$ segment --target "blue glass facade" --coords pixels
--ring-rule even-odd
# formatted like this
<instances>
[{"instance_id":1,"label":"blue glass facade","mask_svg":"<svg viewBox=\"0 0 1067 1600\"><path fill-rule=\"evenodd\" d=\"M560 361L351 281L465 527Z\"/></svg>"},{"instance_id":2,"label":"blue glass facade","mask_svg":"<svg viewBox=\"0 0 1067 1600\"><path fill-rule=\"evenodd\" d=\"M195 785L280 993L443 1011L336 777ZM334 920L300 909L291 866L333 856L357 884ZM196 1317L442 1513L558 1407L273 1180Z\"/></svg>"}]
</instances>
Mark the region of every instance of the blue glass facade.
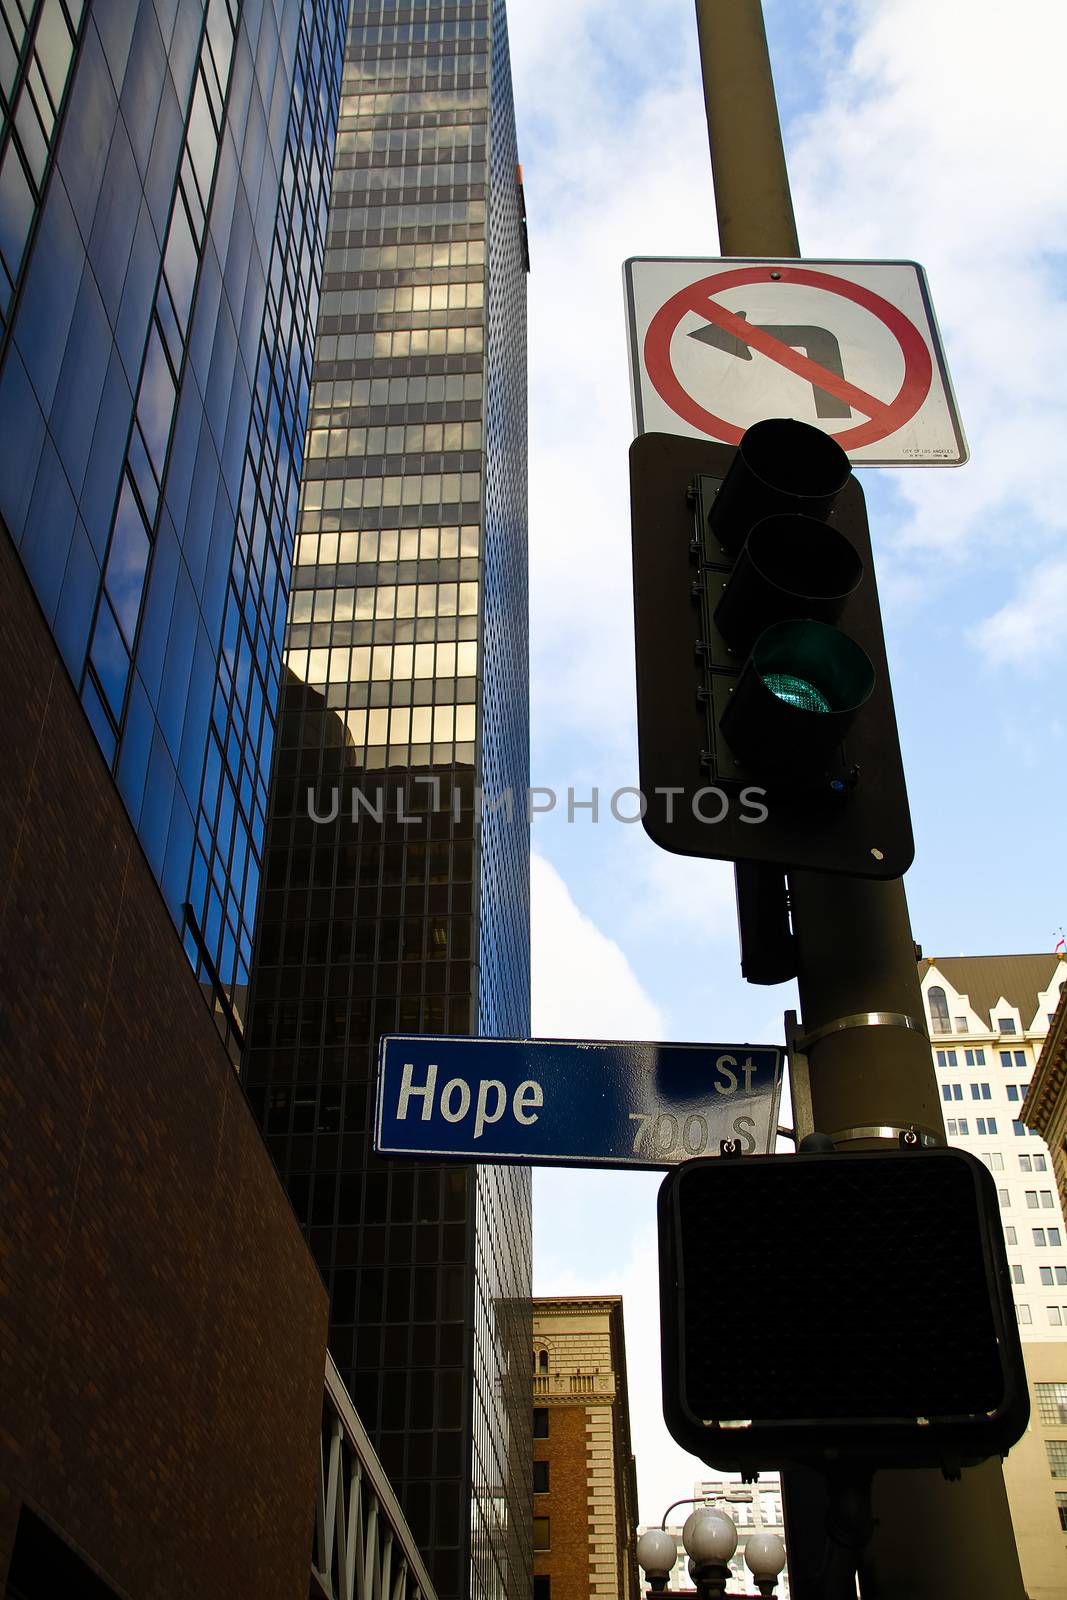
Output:
<instances>
[{"instance_id":1,"label":"blue glass facade","mask_svg":"<svg viewBox=\"0 0 1067 1600\"><path fill-rule=\"evenodd\" d=\"M6 0L0 11L0 84L4 116L0 160L0 419L5 451L0 508L189 953L226 1026L238 1020L250 965L311 365L344 42L342 0L154 0L89 4L76 0Z\"/></svg>"},{"instance_id":2,"label":"blue glass facade","mask_svg":"<svg viewBox=\"0 0 1067 1600\"><path fill-rule=\"evenodd\" d=\"M370 1150L377 1040L383 1032L529 1033L528 701L526 465L526 253L504 0L353 0L350 18L285 659L287 668L270 811L269 848L243 1077L331 1295L331 1350L387 1470L442 1600L517 1600L532 1593L532 1459L529 1378L531 1249L529 1172L514 1168L440 1166L381 1160Z\"/></svg>"}]
</instances>

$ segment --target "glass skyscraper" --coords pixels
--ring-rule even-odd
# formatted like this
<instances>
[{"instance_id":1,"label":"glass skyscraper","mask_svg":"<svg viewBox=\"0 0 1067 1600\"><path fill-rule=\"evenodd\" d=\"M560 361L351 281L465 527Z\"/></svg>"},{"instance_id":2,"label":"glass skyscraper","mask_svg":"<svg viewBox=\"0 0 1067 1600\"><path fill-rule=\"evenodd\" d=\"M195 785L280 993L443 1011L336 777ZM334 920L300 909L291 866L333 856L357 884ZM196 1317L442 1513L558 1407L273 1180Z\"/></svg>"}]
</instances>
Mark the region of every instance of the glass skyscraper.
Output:
<instances>
[{"instance_id":1,"label":"glass skyscraper","mask_svg":"<svg viewBox=\"0 0 1067 1600\"><path fill-rule=\"evenodd\" d=\"M523 1037L529 1030L525 311L526 239L503 0L450 0L434 4L355 0L350 13L289 622L245 1083L331 1294L331 1348L428 1561L441 1600L516 1600L531 1593L530 1186L527 1170L380 1161L370 1150L377 1040L383 1032L470 1032Z\"/></svg>"},{"instance_id":2,"label":"glass skyscraper","mask_svg":"<svg viewBox=\"0 0 1067 1600\"><path fill-rule=\"evenodd\" d=\"M191 958L236 1054L260 881L267 798L344 41L343 0L5 0L0 7L0 424L4 443L0 509Z\"/></svg>"}]
</instances>

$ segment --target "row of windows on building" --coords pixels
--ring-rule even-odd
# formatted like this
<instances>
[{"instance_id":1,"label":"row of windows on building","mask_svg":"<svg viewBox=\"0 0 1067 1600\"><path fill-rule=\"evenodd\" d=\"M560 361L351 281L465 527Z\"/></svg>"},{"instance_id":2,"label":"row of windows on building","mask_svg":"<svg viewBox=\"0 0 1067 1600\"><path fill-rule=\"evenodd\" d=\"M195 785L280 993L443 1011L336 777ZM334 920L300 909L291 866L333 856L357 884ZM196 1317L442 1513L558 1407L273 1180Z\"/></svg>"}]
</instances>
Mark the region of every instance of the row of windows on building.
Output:
<instances>
[{"instance_id":1,"label":"row of windows on building","mask_svg":"<svg viewBox=\"0 0 1067 1600\"><path fill-rule=\"evenodd\" d=\"M352 25L348 34L349 43L363 45L401 43L415 43L459 39L484 38L488 36L488 21L484 18L472 18L468 16L454 20L440 21L417 20L408 22L379 25Z\"/></svg>"},{"instance_id":2,"label":"row of windows on building","mask_svg":"<svg viewBox=\"0 0 1067 1600\"><path fill-rule=\"evenodd\" d=\"M1019 1170L1026 1173L1047 1171L1047 1158L1043 1153L1025 1154L1020 1153L1018 1157ZM983 1152L979 1158L994 1172L1004 1171L1004 1157L1002 1152Z\"/></svg>"},{"instance_id":3,"label":"row of windows on building","mask_svg":"<svg viewBox=\"0 0 1067 1600\"><path fill-rule=\"evenodd\" d=\"M423 284L406 284L385 287L330 289L320 297L320 314L324 316L346 316L365 315L374 317L396 313L424 312L478 308L484 305L484 279L480 274L472 280L427 282Z\"/></svg>"},{"instance_id":4,"label":"row of windows on building","mask_svg":"<svg viewBox=\"0 0 1067 1600\"><path fill-rule=\"evenodd\" d=\"M1058 1249L1061 1245L1061 1230L1056 1226L1046 1228L1032 1228L1031 1233L1034 1246L1040 1248L1052 1247ZM1007 1225L1004 1230L1006 1243L1010 1246L1016 1246L1018 1242L1016 1227Z\"/></svg>"},{"instance_id":5,"label":"row of windows on building","mask_svg":"<svg viewBox=\"0 0 1067 1600\"><path fill-rule=\"evenodd\" d=\"M410 243L351 248L336 247L326 250L324 261L324 274L342 273L347 274L398 271L404 272L467 266L483 266L485 261L485 240L481 238L469 240L446 240L423 243Z\"/></svg>"},{"instance_id":6,"label":"row of windows on building","mask_svg":"<svg viewBox=\"0 0 1067 1600\"><path fill-rule=\"evenodd\" d=\"M482 324L468 326L449 324L360 333L343 331L339 333L324 333L317 339L315 360L320 363L336 362L346 365L355 361L379 360L441 355L483 354L484 334Z\"/></svg>"},{"instance_id":7,"label":"row of windows on building","mask_svg":"<svg viewBox=\"0 0 1067 1600\"><path fill-rule=\"evenodd\" d=\"M1054 1198L1052 1192L1048 1190L1024 1190L1026 1208L1031 1209L1054 1209ZM998 1192L1001 1207L1006 1208L1011 1206L1010 1192L1002 1187Z\"/></svg>"},{"instance_id":8,"label":"row of windows on building","mask_svg":"<svg viewBox=\"0 0 1067 1600\"><path fill-rule=\"evenodd\" d=\"M1045 1309L1048 1326L1056 1327L1067 1326L1067 1306L1059 1305L1047 1305ZM1016 1303L1015 1307L1017 1322L1022 1326L1031 1326L1033 1322L1032 1312L1028 1305Z\"/></svg>"},{"instance_id":9,"label":"row of windows on building","mask_svg":"<svg viewBox=\"0 0 1067 1600\"><path fill-rule=\"evenodd\" d=\"M339 526L346 510L355 509L355 480L307 481L300 526L308 528L310 516L320 515L323 532L318 536L326 542L333 533L336 543L299 545L297 564L348 565L420 560L473 559L479 553L479 530L477 524L443 526L428 524L416 527L342 531ZM384 583L393 581L387 573L376 573L374 581ZM290 621L308 621L310 617L293 614ZM320 614L313 620L325 620Z\"/></svg>"},{"instance_id":10,"label":"row of windows on building","mask_svg":"<svg viewBox=\"0 0 1067 1600\"><path fill-rule=\"evenodd\" d=\"M382 53L378 60L346 61L344 75L344 87L348 93L359 93L361 84L372 81L378 84L392 82L394 86L410 85L417 80L442 76L456 80L472 80L475 86L484 81L489 59L484 52L475 53L456 49L451 52L432 55L412 55L407 50L392 58L387 57L388 46L378 46Z\"/></svg>"},{"instance_id":11,"label":"row of windows on building","mask_svg":"<svg viewBox=\"0 0 1067 1600\"><path fill-rule=\"evenodd\" d=\"M946 1120L946 1130L950 1137L970 1137L970 1123L968 1118ZM997 1122L995 1117L979 1118L975 1121L975 1132L981 1136L995 1136L998 1132ZM1036 1130L1030 1129L1020 1120L1012 1119L1013 1134L1018 1137L1036 1136ZM945 1101L954 1098L947 1094L942 1094ZM955 1099L961 1099L962 1095L955 1095Z\"/></svg>"},{"instance_id":12,"label":"row of windows on building","mask_svg":"<svg viewBox=\"0 0 1067 1600\"><path fill-rule=\"evenodd\" d=\"M421 190L463 189L478 197L482 196L486 173L485 163L481 161L450 161L437 165L402 165L399 156L393 164L374 167L359 166L335 171L333 180L334 192L339 204L345 204L346 194L356 194L370 202L374 196L389 192L396 198L405 198L397 190L404 190L410 200Z\"/></svg>"},{"instance_id":13,"label":"row of windows on building","mask_svg":"<svg viewBox=\"0 0 1067 1600\"><path fill-rule=\"evenodd\" d=\"M313 385L311 407L313 424L315 413L343 408L350 410L374 406L394 405L408 409L413 405L479 401L482 395L482 375L480 371L412 376L405 375L318 381Z\"/></svg>"},{"instance_id":14,"label":"row of windows on building","mask_svg":"<svg viewBox=\"0 0 1067 1600\"><path fill-rule=\"evenodd\" d=\"M383 682L395 679L410 680L448 679L473 677L477 670L477 643L474 639L386 643L375 643L373 649L357 639L348 671L339 670L345 652L334 649L328 668L325 658L329 653L325 648L308 650L306 636L312 629L296 627L293 631L287 660L290 670L304 681L320 684L331 682ZM360 625L369 633L370 624ZM443 698L468 698L448 695Z\"/></svg>"},{"instance_id":15,"label":"row of windows on building","mask_svg":"<svg viewBox=\"0 0 1067 1600\"><path fill-rule=\"evenodd\" d=\"M1019 1049L1014 1050L1002 1050L998 1052L1001 1067L1009 1069L1026 1069L1028 1065L1026 1051ZM954 1068L960 1065L959 1059L959 1051L955 1049L936 1049L935 1056L937 1066L942 1069ZM986 1051L981 1048L968 1048L963 1051L964 1060L963 1064L969 1067L986 1066Z\"/></svg>"},{"instance_id":16,"label":"row of windows on building","mask_svg":"<svg viewBox=\"0 0 1067 1600\"><path fill-rule=\"evenodd\" d=\"M426 18L428 4L436 19L488 17L491 8L488 0L365 0L359 22L351 23L347 36L352 41L360 37L360 29L371 18L377 19L379 12L383 21L388 19L404 22L411 22Z\"/></svg>"},{"instance_id":17,"label":"row of windows on building","mask_svg":"<svg viewBox=\"0 0 1067 1600\"><path fill-rule=\"evenodd\" d=\"M403 116L407 113L418 112L445 120L449 115L468 114L471 108L485 109L487 102L484 86L452 85L428 89L396 89L383 91L348 93L341 100L339 128L344 131L363 126L379 117Z\"/></svg>"},{"instance_id":18,"label":"row of windows on building","mask_svg":"<svg viewBox=\"0 0 1067 1600\"><path fill-rule=\"evenodd\" d=\"M405 155L413 159L457 148L467 149L472 145L485 145L487 137L487 125L485 121L467 122L421 127L406 125L400 127L356 130L342 129L336 141L335 158L339 165L351 164L346 158L357 153L375 152Z\"/></svg>"},{"instance_id":19,"label":"row of windows on building","mask_svg":"<svg viewBox=\"0 0 1067 1600\"><path fill-rule=\"evenodd\" d=\"M1060 1286L1067 1286L1067 1264L1053 1267L1043 1266L1039 1268L1040 1284L1045 1287ZM1020 1285L1025 1283L1025 1275L1023 1266L1017 1263L1011 1265L1012 1282Z\"/></svg>"},{"instance_id":20,"label":"row of windows on building","mask_svg":"<svg viewBox=\"0 0 1067 1600\"><path fill-rule=\"evenodd\" d=\"M393 456L412 453L437 455L480 450L482 446L482 424L480 420L453 421L349 427L345 426L313 427L307 435L307 457L312 460L329 458ZM459 466L461 462L442 464Z\"/></svg>"},{"instance_id":21,"label":"row of windows on building","mask_svg":"<svg viewBox=\"0 0 1067 1600\"><path fill-rule=\"evenodd\" d=\"M473 580L477 567L465 582L391 584L385 574L381 584L351 589L345 587L333 592L341 597L333 607L334 622L361 622L443 616L475 616L478 610L478 584ZM318 682L343 675L332 670ZM400 675L377 671L374 676ZM357 676L372 676L369 672L355 674ZM314 621L327 620L320 614Z\"/></svg>"},{"instance_id":22,"label":"row of windows on building","mask_svg":"<svg viewBox=\"0 0 1067 1600\"><path fill-rule=\"evenodd\" d=\"M947 1102L960 1101L964 1098L962 1083L946 1083L942 1085L941 1091L943 1100ZM971 1082L970 1087L970 1098L975 1101L982 1100L989 1101L992 1097L990 1083Z\"/></svg>"},{"instance_id":23,"label":"row of windows on building","mask_svg":"<svg viewBox=\"0 0 1067 1600\"><path fill-rule=\"evenodd\" d=\"M459 504L478 506L480 494L480 476L478 472L444 473L437 472L421 475L417 473L401 476L345 478L345 504L360 508L396 507L414 505L451 506L454 515ZM324 560L320 552L319 565Z\"/></svg>"},{"instance_id":24,"label":"row of windows on building","mask_svg":"<svg viewBox=\"0 0 1067 1600\"><path fill-rule=\"evenodd\" d=\"M328 239L331 246L338 247L342 242L356 243L367 230L381 232L398 229L413 229L424 235L435 230L438 238L453 238L452 227L465 225L477 230L485 230L485 199L476 198L445 201L371 205L361 203L349 206L336 205L328 231ZM320 359L352 359L354 347L343 347L339 356L320 355ZM388 238L382 238L381 244L392 243Z\"/></svg>"},{"instance_id":25,"label":"row of windows on building","mask_svg":"<svg viewBox=\"0 0 1067 1600\"><path fill-rule=\"evenodd\" d=\"M938 1034L954 1032L966 1034L986 1031L984 1027L972 1028L967 1017L958 1015L953 1018L950 1014L945 989L936 986L930 988L927 994L932 1031ZM996 1031L1005 1036L1015 1035L1020 1031L1014 1016L996 1017ZM1047 1022L1051 1026L1054 1014L1047 1013Z\"/></svg>"}]
</instances>

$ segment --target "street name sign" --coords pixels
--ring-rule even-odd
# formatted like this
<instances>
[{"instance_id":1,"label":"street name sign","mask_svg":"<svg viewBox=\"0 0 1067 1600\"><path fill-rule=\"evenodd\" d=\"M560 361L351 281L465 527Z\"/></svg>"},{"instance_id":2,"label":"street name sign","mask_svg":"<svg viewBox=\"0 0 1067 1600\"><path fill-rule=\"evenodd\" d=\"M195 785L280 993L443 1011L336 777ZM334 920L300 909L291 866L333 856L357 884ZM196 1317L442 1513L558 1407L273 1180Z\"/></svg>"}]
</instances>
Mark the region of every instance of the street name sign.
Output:
<instances>
[{"instance_id":1,"label":"street name sign","mask_svg":"<svg viewBox=\"0 0 1067 1600\"><path fill-rule=\"evenodd\" d=\"M791 417L830 432L855 464L882 465L960 465L968 454L922 267L910 261L872 261L631 258L623 264L635 433L659 432L738 443L747 426L768 417Z\"/></svg>"},{"instance_id":2,"label":"street name sign","mask_svg":"<svg viewBox=\"0 0 1067 1600\"><path fill-rule=\"evenodd\" d=\"M773 1046L544 1040L500 1040L461 1036L383 1036L380 1046L373 1148L379 1153L484 1162L664 1169L701 1154L718 1154L720 1140L739 1140L743 1154L774 1150L784 1051Z\"/></svg>"}]
</instances>

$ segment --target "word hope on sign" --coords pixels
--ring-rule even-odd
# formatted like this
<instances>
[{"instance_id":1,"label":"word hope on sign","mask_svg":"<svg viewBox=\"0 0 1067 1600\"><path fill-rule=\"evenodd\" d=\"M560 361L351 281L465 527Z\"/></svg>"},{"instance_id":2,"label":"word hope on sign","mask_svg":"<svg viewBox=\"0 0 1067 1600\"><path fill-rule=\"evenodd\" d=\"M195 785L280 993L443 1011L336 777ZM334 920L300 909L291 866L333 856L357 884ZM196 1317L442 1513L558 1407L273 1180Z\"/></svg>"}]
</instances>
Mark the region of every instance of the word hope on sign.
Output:
<instances>
[{"instance_id":1,"label":"word hope on sign","mask_svg":"<svg viewBox=\"0 0 1067 1600\"><path fill-rule=\"evenodd\" d=\"M745 1152L766 1151L774 1146L783 1051L775 1047L542 1040L425 1036L387 1036L381 1040L373 1148L380 1154L502 1162L664 1168L707 1150L714 1151L723 1139L740 1139Z\"/></svg>"}]
</instances>

